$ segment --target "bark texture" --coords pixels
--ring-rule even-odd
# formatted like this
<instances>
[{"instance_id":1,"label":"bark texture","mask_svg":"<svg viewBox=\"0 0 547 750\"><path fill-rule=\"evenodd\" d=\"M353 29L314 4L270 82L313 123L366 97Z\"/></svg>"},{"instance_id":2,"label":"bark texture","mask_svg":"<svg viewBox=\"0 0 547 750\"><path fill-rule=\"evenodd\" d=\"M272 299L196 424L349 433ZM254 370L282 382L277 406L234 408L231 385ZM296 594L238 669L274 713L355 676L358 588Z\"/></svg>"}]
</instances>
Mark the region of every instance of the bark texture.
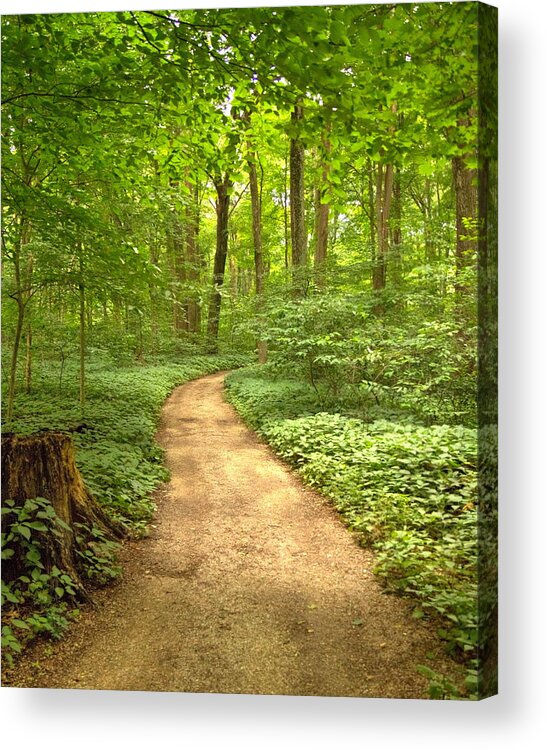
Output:
<instances>
[{"instance_id":1,"label":"bark texture","mask_svg":"<svg viewBox=\"0 0 547 750\"><path fill-rule=\"evenodd\" d=\"M393 199L394 183L394 165L390 163L383 164L379 163L377 168L376 193L376 228L377 244L373 267L373 289L377 291L383 290L386 284L390 246L390 217ZM390 108L393 115L393 123L389 129L391 135L395 132L399 118L397 114L397 103L393 102ZM382 302L378 301L374 309L377 314L381 314L385 311Z\"/></svg>"},{"instance_id":2,"label":"bark texture","mask_svg":"<svg viewBox=\"0 0 547 750\"><path fill-rule=\"evenodd\" d=\"M402 210L401 187L401 173L399 168L395 168L393 187L392 214L392 218L390 230L391 236L391 248L390 257L391 263L390 278L397 287L400 284L402 276Z\"/></svg>"},{"instance_id":3,"label":"bark texture","mask_svg":"<svg viewBox=\"0 0 547 750\"><path fill-rule=\"evenodd\" d=\"M210 350L213 354L217 349L221 302L221 288L224 282L225 271L228 248L228 228L231 181L227 175L223 178L218 178L215 184L217 194L216 207L217 222L216 229L216 245L213 274L213 288L211 293L208 316L208 326L207 330Z\"/></svg>"},{"instance_id":4,"label":"bark texture","mask_svg":"<svg viewBox=\"0 0 547 750\"><path fill-rule=\"evenodd\" d=\"M264 265L263 245L262 238L262 206L261 193L256 166L258 159L257 153L252 151L252 144L248 141L247 146L250 156L248 163L249 180L251 197L252 219L252 228L254 255L255 277L255 288L257 299L257 307L259 311L262 307L263 301L265 266ZM265 363L267 359L267 343L261 340L257 340L257 344L258 358L260 363Z\"/></svg>"},{"instance_id":5,"label":"bark texture","mask_svg":"<svg viewBox=\"0 0 547 750\"><path fill-rule=\"evenodd\" d=\"M293 281L297 293L303 293L305 286L305 270L307 258L306 224L305 219L305 198L304 169L305 151L303 143L297 135L291 139L290 148L290 205L291 239ZM291 117L293 124L297 126L303 117L303 108L297 104L292 112Z\"/></svg>"},{"instance_id":6,"label":"bark texture","mask_svg":"<svg viewBox=\"0 0 547 750\"><path fill-rule=\"evenodd\" d=\"M478 198L476 185L477 171L466 166L464 157L458 156L452 160L452 171L456 202L456 273L455 290L457 298L463 298L466 292L465 282L462 278L465 269L471 266L476 262L477 248L477 242L475 238L476 230L470 225L477 220Z\"/></svg>"},{"instance_id":7,"label":"bark texture","mask_svg":"<svg viewBox=\"0 0 547 750\"><path fill-rule=\"evenodd\" d=\"M329 174L329 169L328 164L324 160L321 178L321 184L316 187L315 194L315 219L314 234L315 238L314 259L314 264L315 282L319 288L324 288L326 284L326 268L328 241L329 203L325 199L325 194L328 188ZM331 147L330 142L324 138L323 143L326 154L330 153Z\"/></svg>"},{"instance_id":8,"label":"bark texture","mask_svg":"<svg viewBox=\"0 0 547 750\"><path fill-rule=\"evenodd\" d=\"M378 164L376 186L376 231L377 243L373 271L373 290L383 290L386 284L387 268L387 261L389 250L389 223L393 191L393 181L394 173L392 164Z\"/></svg>"}]
</instances>

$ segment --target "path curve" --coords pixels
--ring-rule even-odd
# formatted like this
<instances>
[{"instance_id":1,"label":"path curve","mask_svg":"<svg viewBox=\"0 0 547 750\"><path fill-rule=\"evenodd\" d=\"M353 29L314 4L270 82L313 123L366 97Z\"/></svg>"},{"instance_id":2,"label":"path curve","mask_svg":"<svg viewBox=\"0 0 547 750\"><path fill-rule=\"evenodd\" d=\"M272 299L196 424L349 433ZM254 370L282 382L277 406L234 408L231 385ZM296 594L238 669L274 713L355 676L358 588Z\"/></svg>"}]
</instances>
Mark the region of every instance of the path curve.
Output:
<instances>
[{"instance_id":1,"label":"path curve","mask_svg":"<svg viewBox=\"0 0 547 750\"><path fill-rule=\"evenodd\" d=\"M24 658L16 684L23 686L126 690L427 698L427 681L415 671L417 663L453 673L455 665L443 655L440 643L423 623L412 620L412 604L383 592L372 573L373 555L358 546L327 501L302 485L296 476L246 427L223 397L223 372L191 382L176 389L164 405L158 438L165 451L171 479L159 492L159 508L149 539L129 543L124 550L124 579L117 587L101 592L98 609L86 612L59 646L38 645Z\"/></svg>"}]
</instances>

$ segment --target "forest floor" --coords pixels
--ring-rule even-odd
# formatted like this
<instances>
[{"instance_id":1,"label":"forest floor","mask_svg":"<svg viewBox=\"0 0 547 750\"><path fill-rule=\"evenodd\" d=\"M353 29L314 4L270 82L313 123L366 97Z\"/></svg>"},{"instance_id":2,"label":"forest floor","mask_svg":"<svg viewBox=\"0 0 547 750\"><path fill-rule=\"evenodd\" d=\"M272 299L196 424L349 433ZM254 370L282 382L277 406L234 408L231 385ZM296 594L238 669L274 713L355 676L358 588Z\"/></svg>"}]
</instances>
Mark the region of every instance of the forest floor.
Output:
<instances>
[{"instance_id":1,"label":"forest floor","mask_svg":"<svg viewBox=\"0 0 547 750\"><path fill-rule=\"evenodd\" d=\"M25 687L307 695L427 698L427 680L415 670L419 663L453 677L461 671L447 656L431 625L412 619L412 603L384 592L372 573L373 555L359 546L326 499L304 486L243 423L223 398L223 373L195 380L176 389L164 406L157 440L164 447L171 480L157 492L158 509L148 539L126 543L122 551L123 577L118 586L98 592L96 608L84 608L78 621L59 644L43 643L30 647L4 684Z\"/></svg>"}]
</instances>

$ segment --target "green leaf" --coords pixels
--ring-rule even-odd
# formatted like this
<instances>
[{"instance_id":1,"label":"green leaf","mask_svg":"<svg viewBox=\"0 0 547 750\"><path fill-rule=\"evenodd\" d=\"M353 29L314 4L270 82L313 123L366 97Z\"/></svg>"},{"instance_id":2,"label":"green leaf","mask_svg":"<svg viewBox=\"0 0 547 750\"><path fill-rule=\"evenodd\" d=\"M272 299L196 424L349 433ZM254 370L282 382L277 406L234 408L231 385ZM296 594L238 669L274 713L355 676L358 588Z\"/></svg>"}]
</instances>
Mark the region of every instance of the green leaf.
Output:
<instances>
[{"instance_id":1,"label":"green leaf","mask_svg":"<svg viewBox=\"0 0 547 750\"><path fill-rule=\"evenodd\" d=\"M38 521L34 521L32 522L27 522L26 525L32 529L40 531L47 531L47 526L43 523Z\"/></svg>"},{"instance_id":2,"label":"green leaf","mask_svg":"<svg viewBox=\"0 0 547 750\"><path fill-rule=\"evenodd\" d=\"M10 624L20 629L22 629L29 630L30 628L28 624L24 621L20 619L15 618L10 620Z\"/></svg>"},{"instance_id":3,"label":"green leaf","mask_svg":"<svg viewBox=\"0 0 547 750\"><path fill-rule=\"evenodd\" d=\"M31 531L26 524L20 524L15 527L18 533L25 538L25 539L30 540L31 536Z\"/></svg>"}]
</instances>

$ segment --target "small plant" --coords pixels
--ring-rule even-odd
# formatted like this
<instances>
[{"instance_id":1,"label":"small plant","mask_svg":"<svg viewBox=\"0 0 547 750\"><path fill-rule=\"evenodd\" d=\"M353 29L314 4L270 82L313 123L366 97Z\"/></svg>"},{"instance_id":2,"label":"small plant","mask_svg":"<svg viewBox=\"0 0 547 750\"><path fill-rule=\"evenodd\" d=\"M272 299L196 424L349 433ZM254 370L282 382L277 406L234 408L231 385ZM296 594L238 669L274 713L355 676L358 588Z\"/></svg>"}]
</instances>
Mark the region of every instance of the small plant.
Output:
<instances>
[{"instance_id":1,"label":"small plant","mask_svg":"<svg viewBox=\"0 0 547 750\"><path fill-rule=\"evenodd\" d=\"M15 634L12 627L8 625L2 625L1 632L1 637L2 659L8 666L12 666L14 662L14 655L19 654L22 649L22 644ZM19 621L21 628L21 623L23 629L28 629L28 625L22 621ZM14 627L18 627L15 624Z\"/></svg>"},{"instance_id":2,"label":"small plant","mask_svg":"<svg viewBox=\"0 0 547 750\"><path fill-rule=\"evenodd\" d=\"M68 527L59 519L49 501L43 498L28 499L19 507L9 497L4 502L3 509L2 555L6 568L4 572L8 577L16 571L17 575L2 581L1 603L4 614L2 632L3 657L8 665L13 664L14 655L20 653L24 645L39 633L58 639L67 627L70 620L69 603L77 593L72 577L55 566L47 567L48 548L52 539ZM13 566L17 560L17 569Z\"/></svg>"},{"instance_id":3,"label":"small plant","mask_svg":"<svg viewBox=\"0 0 547 750\"><path fill-rule=\"evenodd\" d=\"M416 670L429 679L429 697L434 700L460 700L464 697L459 689L449 678L442 674L433 670L427 666L419 665Z\"/></svg>"},{"instance_id":4,"label":"small plant","mask_svg":"<svg viewBox=\"0 0 547 750\"><path fill-rule=\"evenodd\" d=\"M76 541L78 548L76 553L80 561L83 576L97 585L105 585L117 579L121 573L121 568L116 562L116 555L121 545L106 538L103 531L96 526L90 527L83 524L74 524L77 530Z\"/></svg>"}]
</instances>

